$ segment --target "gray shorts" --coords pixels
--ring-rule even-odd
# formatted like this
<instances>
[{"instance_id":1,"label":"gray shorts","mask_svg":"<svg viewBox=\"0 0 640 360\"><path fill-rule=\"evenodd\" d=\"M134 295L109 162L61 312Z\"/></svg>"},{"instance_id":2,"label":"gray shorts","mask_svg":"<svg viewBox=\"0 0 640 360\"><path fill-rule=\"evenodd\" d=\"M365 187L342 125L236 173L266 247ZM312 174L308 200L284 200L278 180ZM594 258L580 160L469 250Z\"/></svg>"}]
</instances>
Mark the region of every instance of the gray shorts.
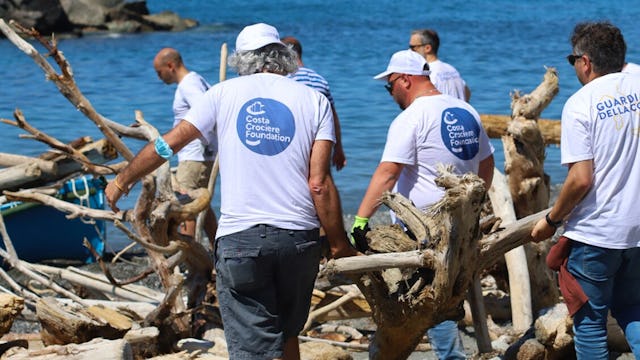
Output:
<instances>
[{"instance_id":1,"label":"gray shorts","mask_svg":"<svg viewBox=\"0 0 640 360\"><path fill-rule=\"evenodd\" d=\"M283 345L287 338L297 336L303 328L308 316L313 288L318 271L321 251L318 229L308 230L291 230L281 229L266 225L258 225L249 229L219 238L216 245L216 287L230 359L270 359L283 357Z\"/></svg>"}]
</instances>

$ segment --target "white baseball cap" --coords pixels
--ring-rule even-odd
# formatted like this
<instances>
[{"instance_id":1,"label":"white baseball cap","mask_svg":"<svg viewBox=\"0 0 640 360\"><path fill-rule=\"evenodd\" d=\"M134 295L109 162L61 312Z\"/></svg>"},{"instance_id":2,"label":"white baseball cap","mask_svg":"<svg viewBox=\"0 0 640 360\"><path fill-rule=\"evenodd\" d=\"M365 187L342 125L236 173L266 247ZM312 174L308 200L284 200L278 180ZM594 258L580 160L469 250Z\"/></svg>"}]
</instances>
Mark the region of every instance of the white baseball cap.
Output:
<instances>
[{"instance_id":1,"label":"white baseball cap","mask_svg":"<svg viewBox=\"0 0 640 360\"><path fill-rule=\"evenodd\" d=\"M274 43L283 44L280 40L279 34L276 28L270 25L263 23L258 23L252 25L246 26L239 34L236 40L236 51L246 51L255 50L267 45Z\"/></svg>"},{"instance_id":2,"label":"white baseball cap","mask_svg":"<svg viewBox=\"0 0 640 360\"><path fill-rule=\"evenodd\" d=\"M385 71L375 76L374 79L378 80L386 78L389 74L396 73L414 75L422 75L427 76L431 73L428 69L428 64L425 68L426 61L423 56L411 50L402 50L393 54Z\"/></svg>"}]
</instances>

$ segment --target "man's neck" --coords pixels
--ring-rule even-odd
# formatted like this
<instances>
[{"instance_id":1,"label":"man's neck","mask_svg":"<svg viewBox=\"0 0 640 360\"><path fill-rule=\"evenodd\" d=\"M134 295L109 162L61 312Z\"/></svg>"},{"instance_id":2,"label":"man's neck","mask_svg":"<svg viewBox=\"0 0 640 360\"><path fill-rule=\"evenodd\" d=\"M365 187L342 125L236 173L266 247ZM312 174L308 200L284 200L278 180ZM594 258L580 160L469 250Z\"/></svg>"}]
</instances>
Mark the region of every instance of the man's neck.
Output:
<instances>
[{"instance_id":1,"label":"man's neck","mask_svg":"<svg viewBox=\"0 0 640 360\"><path fill-rule=\"evenodd\" d=\"M437 55L433 54L427 54L426 59L427 62L429 63L437 61L438 59Z\"/></svg>"},{"instance_id":2,"label":"man's neck","mask_svg":"<svg viewBox=\"0 0 640 360\"><path fill-rule=\"evenodd\" d=\"M411 104L416 99L420 97L427 96L431 96L438 95L442 94L435 87L432 83L429 82L427 83L422 84L416 88L415 92L412 93L412 95Z\"/></svg>"},{"instance_id":3,"label":"man's neck","mask_svg":"<svg viewBox=\"0 0 640 360\"><path fill-rule=\"evenodd\" d=\"M176 71L176 75L177 83L179 83L189 74L189 70L183 67L184 68L181 68Z\"/></svg>"}]
</instances>

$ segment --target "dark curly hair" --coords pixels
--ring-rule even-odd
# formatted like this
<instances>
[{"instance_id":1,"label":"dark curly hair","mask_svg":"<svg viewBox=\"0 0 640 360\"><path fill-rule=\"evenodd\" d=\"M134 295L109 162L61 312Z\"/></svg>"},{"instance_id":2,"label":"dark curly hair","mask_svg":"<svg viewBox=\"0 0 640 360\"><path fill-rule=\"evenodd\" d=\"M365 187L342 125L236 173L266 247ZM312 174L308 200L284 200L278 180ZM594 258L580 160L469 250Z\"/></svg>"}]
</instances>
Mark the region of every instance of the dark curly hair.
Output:
<instances>
[{"instance_id":1,"label":"dark curly hair","mask_svg":"<svg viewBox=\"0 0 640 360\"><path fill-rule=\"evenodd\" d=\"M625 63L626 49L626 45L622 34L619 28L606 21L600 22L583 22L576 25L570 39L573 48L574 54L581 55L587 55L593 66L594 72L603 75L621 71Z\"/></svg>"}]
</instances>

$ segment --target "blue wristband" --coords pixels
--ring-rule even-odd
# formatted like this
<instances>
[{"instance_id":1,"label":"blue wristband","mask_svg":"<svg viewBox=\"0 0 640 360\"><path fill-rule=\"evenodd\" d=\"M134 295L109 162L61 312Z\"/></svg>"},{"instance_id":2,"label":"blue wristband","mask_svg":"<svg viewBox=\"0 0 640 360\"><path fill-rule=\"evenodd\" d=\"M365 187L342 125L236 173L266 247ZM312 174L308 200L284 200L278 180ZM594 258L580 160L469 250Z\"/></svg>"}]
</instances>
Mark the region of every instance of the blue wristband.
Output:
<instances>
[{"instance_id":1,"label":"blue wristband","mask_svg":"<svg viewBox=\"0 0 640 360\"><path fill-rule=\"evenodd\" d=\"M157 137L154 143L155 150L158 155L166 160L169 160L173 154L173 151L163 138L164 137L160 136L158 137Z\"/></svg>"}]
</instances>

